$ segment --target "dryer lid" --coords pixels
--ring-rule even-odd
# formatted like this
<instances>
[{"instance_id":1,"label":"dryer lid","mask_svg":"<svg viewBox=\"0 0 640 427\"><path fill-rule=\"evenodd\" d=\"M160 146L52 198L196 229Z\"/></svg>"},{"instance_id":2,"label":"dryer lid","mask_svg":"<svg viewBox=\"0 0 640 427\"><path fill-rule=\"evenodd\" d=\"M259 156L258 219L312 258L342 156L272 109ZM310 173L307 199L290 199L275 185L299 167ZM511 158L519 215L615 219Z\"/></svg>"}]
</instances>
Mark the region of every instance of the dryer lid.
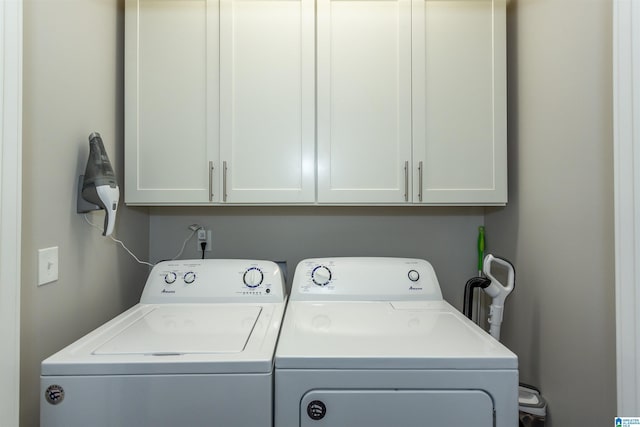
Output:
<instances>
[{"instance_id":1,"label":"dryer lid","mask_svg":"<svg viewBox=\"0 0 640 427\"><path fill-rule=\"evenodd\" d=\"M195 305L190 307L170 306L159 306L150 311L109 340L95 349L91 354L98 355L171 355L196 354L226 354L243 352L262 309L258 306L218 306L214 308Z\"/></svg>"},{"instance_id":2,"label":"dryer lid","mask_svg":"<svg viewBox=\"0 0 640 427\"><path fill-rule=\"evenodd\" d=\"M276 352L276 368L297 369L508 369L517 369L517 357L500 343L479 328L446 302L442 301L342 302L310 302L293 301L289 304Z\"/></svg>"}]
</instances>

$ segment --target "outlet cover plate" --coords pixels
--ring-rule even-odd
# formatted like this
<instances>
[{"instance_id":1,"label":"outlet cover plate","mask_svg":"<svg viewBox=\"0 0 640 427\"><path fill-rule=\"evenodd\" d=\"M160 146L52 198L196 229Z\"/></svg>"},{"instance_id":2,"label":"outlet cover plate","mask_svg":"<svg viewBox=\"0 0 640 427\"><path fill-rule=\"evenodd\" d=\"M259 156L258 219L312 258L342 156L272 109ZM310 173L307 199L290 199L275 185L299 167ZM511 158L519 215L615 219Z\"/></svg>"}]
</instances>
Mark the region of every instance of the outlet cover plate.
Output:
<instances>
[{"instance_id":1,"label":"outlet cover plate","mask_svg":"<svg viewBox=\"0 0 640 427\"><path fill-rule=\"evenodd\" d=\"M205 251L209 253L212 249L212 231L210 230L199 230L197 234L197 251L200 252L202 251L200 244L202 242L206 242L206 247Z\"/></svg>"},{"instance_id":2,"label":"outlet cover plate","mask_svg":"<svg viewBox=\"0 0 640 427\"><path fill-rule=\"evenodd\" d=\"M58 280L58 246L38 250L38 287Z\"/></svg>"}]
</instances>

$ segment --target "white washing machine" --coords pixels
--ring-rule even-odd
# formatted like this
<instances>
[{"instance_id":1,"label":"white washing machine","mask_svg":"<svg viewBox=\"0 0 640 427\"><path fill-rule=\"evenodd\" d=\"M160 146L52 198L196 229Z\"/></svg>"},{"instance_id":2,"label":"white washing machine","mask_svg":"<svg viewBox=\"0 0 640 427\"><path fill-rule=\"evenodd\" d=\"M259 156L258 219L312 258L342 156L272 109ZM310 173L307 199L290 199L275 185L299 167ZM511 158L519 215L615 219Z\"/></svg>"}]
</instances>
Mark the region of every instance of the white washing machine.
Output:
<instances>
[{"instance_id":1,"label":"white washing machine","mask_svg":"<svg viewBox=\"0 0 640 427\"><path fill-rule=\"evenodd\" d=\"M401 427L434 426L514 427L518 425L518 367L516 355L444 301L433 267L425 260L392 258L327 258L303 260L297 268L275 358L275 426L280 427L355 427Z\"/></svg>"},{"instance_id":2,"label":"white washing machine","mask_svg":"<svg viewBox=\"0 0 640 427\"><path fill-rule=\"evenodd\" d=\"M140 303L42 362L41 371L41 427L227 426L273 426L273 357L285 306L283 277L277 264L267 261L239 260L180 260L159 263L152 270L143 291Z\"/></svg>"}]
</instances>

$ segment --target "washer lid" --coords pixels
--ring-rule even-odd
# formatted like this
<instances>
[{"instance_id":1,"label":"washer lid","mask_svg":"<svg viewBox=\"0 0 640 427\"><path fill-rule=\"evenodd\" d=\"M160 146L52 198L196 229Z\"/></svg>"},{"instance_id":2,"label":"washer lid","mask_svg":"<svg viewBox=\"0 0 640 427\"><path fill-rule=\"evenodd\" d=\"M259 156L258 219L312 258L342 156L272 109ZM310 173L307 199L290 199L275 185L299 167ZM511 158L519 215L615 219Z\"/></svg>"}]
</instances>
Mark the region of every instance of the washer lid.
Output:
<instances>
[{"instance_id":1,"label":"washer lid","mask_svg":"<svg viewBox=\"0 0 640 427\"><path fill-rule=\"evenodd\" d=\"M261 311L260 306L219 306L214 310L202 306L189 307L168 305L157 307L133 323L92 352L96 355L132 355L136 354L155 355L207 354L214 353L238 353L243 351Z\"/></svg>"},{"instance_id":2,"label":"washer lid","mask_svg":"<svg viewBox=\"0 0 640 427\"><path fill-rule=\"evenodd\" d=\"M138 304L43 361L41 372L42 376L59 375L102 375L227 374L271 373L273 368L273 357L285 307L285 303L244 304L238 303L212 303L208 304Z\"/></svg>"}]
</instances>

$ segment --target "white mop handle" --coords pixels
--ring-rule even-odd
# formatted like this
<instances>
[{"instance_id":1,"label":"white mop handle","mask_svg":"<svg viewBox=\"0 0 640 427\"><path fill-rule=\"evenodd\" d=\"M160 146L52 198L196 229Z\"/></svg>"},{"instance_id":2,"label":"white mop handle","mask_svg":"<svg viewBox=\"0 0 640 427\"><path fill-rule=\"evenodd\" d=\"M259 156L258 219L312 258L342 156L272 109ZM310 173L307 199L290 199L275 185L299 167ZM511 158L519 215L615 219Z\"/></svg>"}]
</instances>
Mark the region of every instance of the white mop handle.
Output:
<instances>
[{"instance_id":1,"label":"white mop handle","mask_svg":"<svg viewBox=\"0 0 640 427\"><path fill-rule=\"evenodd\" d=\"M504 305L490 304L489 321L490 327L489 331L490 335L494 337L495 339L500 340L500 330L503 317Z\"/></svg>"}]
</instances>

